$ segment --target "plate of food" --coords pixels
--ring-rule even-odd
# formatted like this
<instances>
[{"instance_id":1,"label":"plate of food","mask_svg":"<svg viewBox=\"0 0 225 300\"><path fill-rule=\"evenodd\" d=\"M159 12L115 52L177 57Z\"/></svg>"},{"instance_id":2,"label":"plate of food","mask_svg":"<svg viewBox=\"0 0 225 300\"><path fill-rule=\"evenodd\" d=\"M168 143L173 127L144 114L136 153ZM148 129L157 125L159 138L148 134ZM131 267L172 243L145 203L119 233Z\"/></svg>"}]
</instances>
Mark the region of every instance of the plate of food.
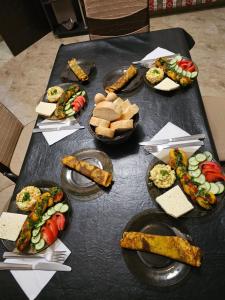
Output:
<instances>
[{"instance_id":1,"label":"plate of food","mask_svg":"<svg viewBox=\"0 0 225 300\"><path fill-rule=\"evenodd\" d=\"M169 160L168 164L165 164L156 159L150 163L147 171L146 178L149 194L164 211L175 218L179 218L180 216L195 217L207 216L219 211L223 208L224 188L224 183L225 177L222 169L218 162L214 161L212 155L209 151L199 152L199 151L188 159L184 150L180 149L170 149Z\"/></svg>"},{"instance_id":2,"label":"plate of food","mask_svg":"<svg viewBox=\"0 0 225 300\"><path fill-rule=\"evenodd\" d=\"M196 64L189 58L184 57L180 55L177 55L173 57L162 57L157 59L144 75L144 80L147 85L159 91L168 92L173 91L182 87L186 87L191 85L198 75L198 68Z\"/></svg>"},{"instance_id":3,"label":"plate of food","mask_svg":"<svg viewBox=\"0 0 225 300\"><path fill-rule=\"evenodd\" d=\"M109 190L113 182L113 167L112 163L110 159L104 152L94 149L84 149L70 155L64 156L61 161L63 165L61 176L61 182L64 189L76 200L85 201L92 200L98 197Z\"/></svg>"},{"instance_id":4,"label":"plate of food","mask_svg":"<svg viewBox=\"0 0 225 300\"><path fill-rule=\"evenodd\" d=\"M62 236L63 231L65 230L68 223L69 216L71 209L64 191L58 186L52 183L43 182L40 184L34 184L24 187L16 196L15 202L16 206L14 213L17 214L26 212L27 216L16 240L14 241L5 239L1 240L8 251L14 251L22 253L33 254L40 252L44 250L54 243L57 238Z\"/></svg>"},{"instance_id":5,"label":"plate of food","mask_svg":"<svg viewBox=\"0 0 225 300\"><path fill-rule=\"evenodd\" d=\"M36 108L36 112L48 119L53 120L59 120L67 118L74 116L74 117L81 113L81 112L85 107L87 103L87 95L85 90L75 83L71 84L72 83L65 83L55 86L49 87L44 95L42 100Z\"/></svg>"},{"instance_id":6,"label":"plate of food","mask_svg":"<svg viewBox=\"0 0 225 300\"><path fill-rule=\"evenodd\" d=\"M96 67L94 63L89 61L85 59L79 59L71 58L68 62L64 70L61 75L61 79L65 82L71 81L74 82L78 82L82 84L85 84L89 82L90 78L94 73Z\"/></svg>"},{"instance_id":7,"label":"plate of food","mask_svg":"<svg viewBox=\"0 0 225 300\"><path fill-rule=\"evenodd\" d=\"M186 228L181 221L175 220L171 217L165 214L155 210L148 209L136 215L131 219L123 230L122 237L120 241L120 245L122 249L122 254L126 264L131 273L139 280L151 286L164 287L175 285L184 280L192 268L199 268L201 264L201 251L199 247L192 245L192 240Z\"/></svg>"},{"instance_id":8,"label":"plate of food","mask_svg":"<svg viewBox=\"0 0 225 300\"><path fill-rule=\"evenodd\" d=\"M106 93L110 93L110 92L123 94L124 93L130 93L139 87L143 80L142 77L143 75L141 71L136 66L132 65L128 66L123 66L119 68L115 69L111 71L107 74L106 75L103 80L103 86Z\"/></svg>"},{"instance_id":9,"label":"plate of food","mask_svg":"<svg viewBox=\"0 0 225 300\"><path fill-rule=\"evenodd\" d=\"M99 140L104 143L111 144L115 144L123 142L127 140L131 136L135 129L137 125L139 118L139 109L138 105L132 103L127 99L125 100L119 97L114 93L111 92L106 96L98 92L95 97L95 106L88 119L88 125L89 131L93 137Z\"/></svg>"}]
</instances>

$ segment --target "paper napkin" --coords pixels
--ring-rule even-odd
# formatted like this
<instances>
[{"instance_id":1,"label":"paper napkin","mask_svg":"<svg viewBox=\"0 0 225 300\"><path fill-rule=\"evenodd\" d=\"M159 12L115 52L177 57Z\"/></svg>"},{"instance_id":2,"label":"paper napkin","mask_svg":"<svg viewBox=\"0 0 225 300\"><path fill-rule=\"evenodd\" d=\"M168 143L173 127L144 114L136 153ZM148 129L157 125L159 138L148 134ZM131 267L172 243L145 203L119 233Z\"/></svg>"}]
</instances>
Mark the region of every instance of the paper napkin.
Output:
<instances>
[{"instance_id":1,"label":"paper napkin","mask_svg":"<svg viewBox=\"0 0 225 300\"><path fill-rule=\"evenodd\" d=\"M142 60L143 63L145 63L145 60L152 60L152 63L150 62L148 62L148 66L150 66L155 60L160 57L164 57L174 55L174 53L166 49L159 47L158 47L151 52L146 55Z\"/></svg>"},{"instance_id":2,"label":"paper napkin","mask_svg":"<svg viewBox=\"0 0 225 300\"><path fill-rule=\"evenodd\" d=\"M35 299L42 290L47 284L57 271L52 271L30 270L12 270L14 271L10 271L21 288L29 299L31 300ZM46 250L45 252L59 251L66 251L66 257L65 261L67 259L71 252L58 238L55 243ZM14 263L25 263L31 264L39 262L45 262L44 258L33 258L25 259L17 258L15 259L6 259L5 262Z\"/></svg>"},{"instance_id":3,"label":"paper napkin","mask_svg":"<svg viewBox=\"0 0 225 300\"><path fill-rule=\"evenodd\" d=\"M53 145L55 143L79 130L79 129L72 129L68 130L56 131L46 132L42 132L46 140L49 145ZM49 122L54 122L56 121L47 120L45 120L40 123L39 124L39 128L51 128L70 125L69 123L69 119L65 119L67 120L61 120L63 121L57 120L58 123L59 121L60 125L61 126L52 124L53 125L45 125L46 122L51 123Z\"/></svg>"},{"instance_id":4,"label":"paper napkin","mask_svg":"<svg viewBox=\"0 0 225 300\"><path fill-rule=\"evenodd\" d=\"M150 140L155 141L153 140L165 139L175 137L187 136L191 135L179 127L170 122L169 122ZM159 152L153 153L152 154L160 160L166 163L168 163L169 159L169 149L165 149ZM188 158L189 157L198 150L201 146L194 146L190 147L185 147L184 150L187 154ZM182 141L182 143L189 143L193 141L191 141Z\"/></svg>"}]
</instances>

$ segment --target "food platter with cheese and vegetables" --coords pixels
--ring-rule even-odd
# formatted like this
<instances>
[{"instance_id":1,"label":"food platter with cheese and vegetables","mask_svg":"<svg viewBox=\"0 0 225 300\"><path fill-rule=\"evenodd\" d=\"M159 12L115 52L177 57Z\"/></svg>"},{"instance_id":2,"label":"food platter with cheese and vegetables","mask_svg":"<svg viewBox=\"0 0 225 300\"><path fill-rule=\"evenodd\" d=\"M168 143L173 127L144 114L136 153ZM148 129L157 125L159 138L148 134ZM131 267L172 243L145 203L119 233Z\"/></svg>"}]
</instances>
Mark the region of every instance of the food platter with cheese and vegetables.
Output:
<instances>
[{"instance_id":1,"label":"food platter with cheese and vegetables","mask_svg":"<svg viewBox=\"0 0 225 300\"><path fill-rule=\"evenodd\" d=\"M177 89L183 87L190 86L197 77L198 75L198 70L197 66L191 59L184 57L180 55L177 55L173 57L161 57L156 60L153 65L149 68L144 76L144 79L147 84L153 88L160 91L169 92Z\"/></svg>"},{"instance_id":2,"label":"food platter with cheese and vegetables","mask_svg":"<svg viewBox=\"0 0 225 300\"><path fill-rule=\"evenodd\" d=\"M42 101L38 105L36 108L36 112L41 115L51 120L59 120L74 116L74 117L78 115L84 109L87 104L87 94L85 90L75 83L65 83L54 86L50 87L45 94Z\"/></svg>"},{"instance_id":3,"label":"food platter with cheese and vegetables","mask_svg":"<svg viewBox=\"0 0 225 300\"><path fill-rule=\"evenodd\" d=\"M20 228L19 234L14 241L4 238L3 243L9 251L13 251L30 254L34 254L44 250L54 243L57 238L61 236L67 225L70 211L71 210L66 195L62 189L56 185L51 183L42 183L41 185L37 184L26 186L17 194L15 201L16 207L14 214L18 214L20 212L27 212L26 218Z\"/></svg>"},{"instance_id":4,"label":"food platter with cheese and vegetables","mask_svg":"<svg viewBox=\"0 0 225 300\"><path fill-rule=\"evenodd\" d=\"M199 152L188 158L185 152L181 149L170 149L170 152L168 165L160 163L156 158L149 166L146 177L146 181L149 193L152 199L155 199L156 203L168 214L176 218L184 215L197 217L209 215L223 208L223 197L225 188L224 184L225 176L221 167L213 158L212 154L209 151Z\"/></svg>"}]
</instances>

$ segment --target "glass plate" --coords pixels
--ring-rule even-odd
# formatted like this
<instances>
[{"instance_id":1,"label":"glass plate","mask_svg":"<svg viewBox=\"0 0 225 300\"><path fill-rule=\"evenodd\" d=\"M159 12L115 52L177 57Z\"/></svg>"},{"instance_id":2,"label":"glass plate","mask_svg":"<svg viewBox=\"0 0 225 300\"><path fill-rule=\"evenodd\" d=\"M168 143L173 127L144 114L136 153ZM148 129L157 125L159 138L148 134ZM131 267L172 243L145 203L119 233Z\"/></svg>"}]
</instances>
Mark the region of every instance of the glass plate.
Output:
<instances>
[{"instance_id":1,"label":"glass plate","mask_svg":"<svg viewBox=\"0 0 225 300\"><path fill-rule=\"evenodd\" d=\"M38 187L41 191L42 193L47 192L50 187L59 187L59 185L55 183L46 181L37 181L39 182L30 183L25 186L33 186ZM69 223L69 218L71 214L71 206L67 197L66 193L63 190L64 195L63 202L64 202L69 205L69 210L65 213L66 221L66 226L64 230L59 232L58 237L58 238L62 238L63 234L64 234L65 230ZM16 243L12 241L2 239L2 242L6 249L11 252L14 251L18 252L18 250L16 250ZM12 199L10 205L8 212L17 213L25 213L25 212L18 209L16 205L16 199ZM47 245L39 251L34 250L36 249L31 248L24 252L22 253L31 254L31 255L46 250L49 246Z\"/></svg>"},{"instance_id":2,"label":"glass plate","mask_svg":"<svg viewBox=\"0 0 225 300\"><path fill-rule=\"evenodd\" d=\"M89 201L94 199L102 195L105 191L109 191L110 188L104 188L88 178L74 170L72 170L64 166L61 173L61 182L62 186L70 195L72 199L83 201ZM94 149L84 149L70 155L76 156L78 160L83 160L88 162L100 168L112 173L113 169L112 163L110 159L104 152Z\"/></svg>"},{"instance_id":3,"label":"glass plate","mask_svg":"<svg viewBox=\"0 0 225 300\"><path fill-rule=\"evenodd\" d=\"M91 62L85 59L79 59L77 61L80 66L85 72L88 75L89 79L89 80L83 82L79 80L67 64L61 74L61 80L64 82L78 82L82 84L86 84L90 81L92 77L95 73L96 69L95 63L93 62Z\"/></svg>"},{"instance_id":4,"label":"glass plate","mask_svg":"<svg viewBox=\"0 0 225 300\"><path fill-rule=\"evenodd\" d=\"M126 264L131 273L139 280L149 285L160 287L168 287L177 284L186 278L191 269L190 266L185 264L160 255L139 251L130 250L126 249L122 249L122 254ZM179 236L186 239L191 240L191 239L185 227L183 226L181 221L175 220L165 214L152 209L148 209L138 214L131 219L122 232L127 232L131 231L140 232L151 234L170 236Z\"/></svg>"},{"instance_id":5,"label":"glass plate","mask_svg":"<svg viewBox=\"0 0 225 300\"><path fill-rule=\"evenodd\" d=\"M195 208L191 211L182 216L181 218L187 218L192 217L196 218L196 220L201 217L209 217L219 212L223 209L224 205L224 198L223 194L221 195L216 195L218 202L212 209L208 210L202 208L197 204L193 201L191 200L189 196L185 194L186 196L194 207ZM155 201L156 197L157 197L168 191L171 188L176 185L179 185L182 190L183 191L182 187L178 178L176 180L174 184L169 188L165 189L161 189L155 186L149 179L149 173L150 171L155 165L160 164L166 164L156 158L154 158L148 167L145 180L147 185L148 191L151 198L156 204L159 209L162 210L162 209L159 204ZM197 154L198 152L194 153Z\"/></svg>"},{"instance_id":6,"label":"glass plate","mask_svg":"<svg viewBox=\"0 0 225 300\"><path fill-rule=\"evenodd\" d=\"M142 69L138 69L138 72L135 77L134 77L120 90L114 93L119 94L123 94L130 93L137 89L141 84L143 81L143 71ZM124 73L128 68L130 66L122 66L122 67L115 69L106 74L103 80L103 85L104 89L108 86L109 86L116 82Z\"/></svg>"}]
</instances>

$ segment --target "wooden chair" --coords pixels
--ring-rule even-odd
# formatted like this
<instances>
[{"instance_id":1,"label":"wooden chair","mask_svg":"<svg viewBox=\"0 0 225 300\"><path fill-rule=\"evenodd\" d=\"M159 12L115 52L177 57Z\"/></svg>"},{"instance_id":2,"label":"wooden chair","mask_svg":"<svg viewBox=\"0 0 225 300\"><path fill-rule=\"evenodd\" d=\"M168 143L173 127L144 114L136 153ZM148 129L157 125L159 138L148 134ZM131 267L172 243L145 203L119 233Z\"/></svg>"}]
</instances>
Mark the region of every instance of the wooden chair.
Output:
<instances>
[{"instance_id":1,"label":"wooden chair","mask_svg":"<svg viewBox=\"0 0 225 300\"><path fill-rule=\"evenodd\" d=\"M225 160L225 136L224 132L225 120L225 98L220 97L208 96L204 96L203 99L204 104L207 117L210 127L215 144L217 150L218 156L220 161L224 162Z\"/></svg>"},{"instance_id":2,"label":"wooden chair","mask_svg":"<svg viewBox=\"0 0 225 300\"><path fill-rule=\"evenodd\" d=\"M149 1L145 0L141 0L137 1L133 0L113 0L109 1L101 0L83 0L88 28L89 34L91 40L96 39L113 37L117 36L121 36L149 31Z\"/></svg>"},{"instance_id":3,"label":"wooden chair","mask_svg":"<svg viewBox=\"0 0 225 300\"><path fill-rule=\"evenodd\" d=\"M1 102L0 105L0 129L1 127L0 134L0 170L2 174L6 176L13 181L16 182L18 176L29 144L35 122L35 121L30 123L25 126L15 117L13 113L8 110Z\"/></svg>"}]
</instances>

